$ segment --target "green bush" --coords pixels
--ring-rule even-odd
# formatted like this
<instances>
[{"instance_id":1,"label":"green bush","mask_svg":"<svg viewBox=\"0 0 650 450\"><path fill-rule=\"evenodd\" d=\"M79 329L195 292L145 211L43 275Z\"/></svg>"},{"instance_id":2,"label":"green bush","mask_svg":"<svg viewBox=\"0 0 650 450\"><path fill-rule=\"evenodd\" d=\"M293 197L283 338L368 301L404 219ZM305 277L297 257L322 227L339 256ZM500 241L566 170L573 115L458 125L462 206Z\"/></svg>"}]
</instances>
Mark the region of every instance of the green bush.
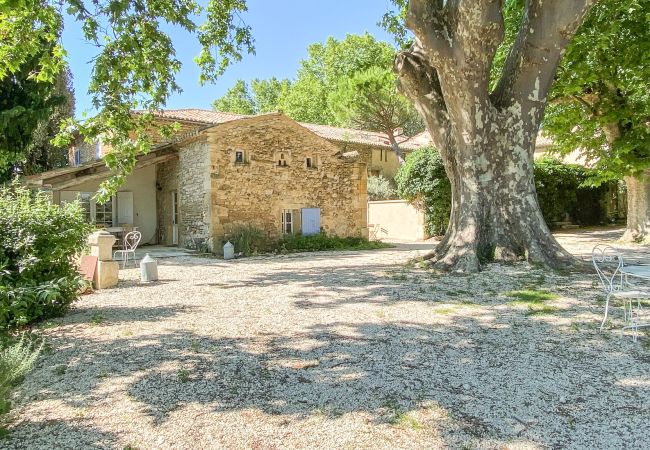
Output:
<instances>
[{"instance_id":1,"label":"green bush","mask_svg":"<svg viewBox=\"0 0 650 450\"><path fill-rule=\"evenodd\" d=\"M8 412L11 408L10 395L13 387L21 381L25 375L31 371L35 362L39 355L43 345L36 346L28 339L23 334L19 340L13 344L9 343L0 343L0 417ZM0 425L4 425L4 421L0 418Z\"/></svg>"},{"instance_id":2,"label":"green bush","mask_svg":"<svg viewBox=\"0 0 650 450\"><path fill-rule=\"evenodd\" d=\"M569 221L584 226L601 224L606 222L605 198L607 191L607 184L596 187L584 185L590 176L590 170L576 164L566 164L554 158L543 158L535 162L535 170L534 175L538 201L547 224L552 227L555 222Z\"/></svg>"},{"instance_id":3,"label":"green bush","mask_svg":"<svg viewBox=\"0 0 650 450\"><path fill-rule=\"evenodd\" d=\"M395 191L391 185L390 180L380 175L381 176L370 176L368 179L367 191L368 191L369 200L373 201L382 200L387 200L392 199L396 197Z\"/></svg>"},{"instance_id":4,"label":"green bush","mask_svg":"<svg viewBox=\"0 0 650 450\"><path fill-rule=\"evenodd\" d=\"M33 191L15 184L0 188L0 296L0 330L21 326L43 319L63 314L77 296L82 283L74 258L85 246L85 241L91 226L86 222L80 205L76 202L60 206L52 204L47 194Z\"/></svg>"},{"instance_id":5,"label":"green bush","mask_svg":"<svg viewBox=\"0 0 650 450\"><path fill-rule=\"evenodd\" d=\"M590 171L582 166L566 164L551 158L545 158L535 162L534 175L539 204L546 222L552 228L556 222L568 220L582 226L595 225L606 222L606 210L604 206L606 198L607 186L593 187L585 184L590 177ZM397 192L399 196L411 202L417 207L424 209L428 233L432 235L442 235L446 231L451 207L451 187L441 158L436 148L422 148L411 153L396 175Z\"/></svg>"},{"instance_id":6,"label":"green bush","mask_svg":"<svg viewBox=\"0 0 650 450\"><path fill-rule=\"evenodd\" d=\"M383 243L379 241L373 241L360 237L347 237L329 236L322 232L311 236L295 235L287 235L280 239L276 245L278 250L290 252L305 251L345 250L360 250L384 248L391 247L391 245Z\"/></svg>"},{"instance_id":7,"label":"green bush","mask_svg":"<svg viewBox=\"0 0 650 450\"><path fill-rule=\"evenodd\" d=\"M271 243L268 237L263 231L251 224L247 224L236 227L228 236L228 238L233 245L235 253L242 253L243 256L249 256L253 254L266 252L271 249Z\"/></svg>"},{"instance_id":8,"label":"green bush","mask_svg":"<svg viewBox=\"0 0 650 450\"><path fill-rule=\"evenodd\" d=\"M415 150L408 156L406 162L400 167L394 179L397 185L397 192L400 197L409 201L419 208L424 210L427 230L428 235L441 235L445 233L449 220L451 204L451 186L445 171L441 156L435 148L429 147Z\"/></svg>"}]
</instances>

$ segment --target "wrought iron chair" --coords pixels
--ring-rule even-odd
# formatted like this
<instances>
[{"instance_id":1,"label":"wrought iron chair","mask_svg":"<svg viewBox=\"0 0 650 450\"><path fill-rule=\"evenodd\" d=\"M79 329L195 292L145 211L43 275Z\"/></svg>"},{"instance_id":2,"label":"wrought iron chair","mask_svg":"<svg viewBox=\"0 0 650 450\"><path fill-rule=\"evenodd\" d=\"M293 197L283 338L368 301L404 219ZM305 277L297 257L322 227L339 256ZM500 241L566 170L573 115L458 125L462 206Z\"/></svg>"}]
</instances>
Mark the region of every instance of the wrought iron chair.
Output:
<instances>
[{"instance_id":1,"label":"wrought iron chair","mask_svg":"<svg viewBox=\"0 0 650 450\"><path fill-rule=\"evenodd\" d=\"M633 338L635 342L637 338L639 323L638 322L642 299L650 299L650 292L633 288L636 287L628 282L626 276L621 270L625 264L623 257L617 250L610 246L602 245L596 245L592 251L592 261L600 281L601 286L606 293L605 312L600 328L602 332L608 317L610 301L614 299L621 299L624 303L624 316L625 326L622 328L621 333L627 329L635 330ZM636 311L634 308L634 300L636 300Z\"/></svg>"},{"instance_id":2,"label":"wrought iron chair","mask_svg":"<svg viewBox=\"0 0 650 450\"><path fill-rule=\"evenodd\" d=\"M125 268L128 262L129 258L129 254L131 255L135 266L136 259L135 252L138 246L141 239L141 233L138 231L132 231L124 236L123 245L123 249L115 251L113 255L113 259L116 259L116 254L121 254L123 261L123 268Z\"/></svg>"}]
</instances>

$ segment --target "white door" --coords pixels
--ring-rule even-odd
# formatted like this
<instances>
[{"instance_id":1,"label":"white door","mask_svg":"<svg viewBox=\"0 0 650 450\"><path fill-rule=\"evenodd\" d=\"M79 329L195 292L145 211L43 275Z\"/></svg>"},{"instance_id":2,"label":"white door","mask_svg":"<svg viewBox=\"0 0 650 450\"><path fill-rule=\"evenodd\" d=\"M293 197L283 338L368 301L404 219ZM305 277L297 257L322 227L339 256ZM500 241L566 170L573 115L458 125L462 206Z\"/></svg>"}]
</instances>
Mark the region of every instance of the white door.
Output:
<instances>
[{"instance_id":1,"label":"white door","mask_svg":"<svg viewBox=\"0 0 650 450\"><path fill-rule=\"evenodd\" d=\"M117 192L117 225L127 224L132 225L134 224L133 203L133 192Z\"/></svg>"},{"instance_id":2,"label":"white door","mask_svg":"<svg viewBox=\"0 0 650 450\"><path fill-rule=\"evenodd\" d=\"M172 245L178 245L178 228L179 218L178 209L179 211L178 204L178 196L177 191L172 191Z\"/></svg>"},{"instance_id":3,"label":"white door","mask_svg":"<svg viewBox=\"0 0 650 450\"><path fill-rule=\"evenodd\" d=\"M317 234L320 232L320 208L302 208L301 212L302 234L306 236Z\"/></svg>"}]
</instances>

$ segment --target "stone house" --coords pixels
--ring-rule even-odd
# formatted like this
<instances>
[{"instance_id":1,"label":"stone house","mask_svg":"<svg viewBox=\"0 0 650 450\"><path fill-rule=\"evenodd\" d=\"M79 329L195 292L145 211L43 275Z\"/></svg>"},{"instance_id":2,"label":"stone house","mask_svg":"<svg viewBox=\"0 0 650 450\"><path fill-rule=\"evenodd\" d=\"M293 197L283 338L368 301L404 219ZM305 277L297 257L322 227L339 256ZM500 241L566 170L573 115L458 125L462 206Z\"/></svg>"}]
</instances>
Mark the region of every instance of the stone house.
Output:
<instances>
[{"instance_id":1,"label":"stone house","mask_svg":"<svg viewBox=\"0 0 650 450\"><path fill-rule=\"evenodd\" d=\"M58 203L80 199L89 219L110 229L126 224L136 226L143 235L143 242L215 250L240 226L253 225L272 237L278 237L285 233L314 233L320 230L340 236L367 236L367 188L368 165L373 163L373 150L387 151L389 147L380 141L381 137L357 131L297 123L281 113L247 116L192 109L161 111L156 120L161 124L173 122L181 125L180 130L169 142L158 142L147 155L140 156L134 171L112 199L102 206L92 199L101 182L110 175L100 158L106 151L101 144L75 146L70 153L72 166L27 177L27 184L51 191L53 201Z\"/></svg>"}]
</instances>

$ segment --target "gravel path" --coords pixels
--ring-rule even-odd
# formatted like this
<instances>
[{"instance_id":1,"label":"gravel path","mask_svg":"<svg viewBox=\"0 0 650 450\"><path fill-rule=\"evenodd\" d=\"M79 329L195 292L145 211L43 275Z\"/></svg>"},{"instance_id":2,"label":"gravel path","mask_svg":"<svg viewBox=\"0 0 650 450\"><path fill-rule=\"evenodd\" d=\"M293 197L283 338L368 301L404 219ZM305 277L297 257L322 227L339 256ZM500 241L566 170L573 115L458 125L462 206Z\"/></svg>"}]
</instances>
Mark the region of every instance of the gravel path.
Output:
<instances>
[{"instance_id":1,"label":"gravel path","mask_svg":"<svg viewBox=\"0 0 650 450\"><path fill-rule=\"evenodd\" d=\"M435 275L404 264L419 253L411 247L376 251L309 254L254 258L232 262L188 257L167 259L159 265L160 283L140 285L136 269L123 270L121 287L84 297L67 316L42 328L51 348L17 391L11 437L0 443L2 448L48 449L375 448L600 448L650 448L650 349L645 338L637 344L613 331L597 332L602 305L590 276L558 276L523 264L494 266L474 277ZM559 295L543 306L513 302L509 290L549 290ZM621 323L618 310L613 324Z\"/></svg>"}]
</instances>

